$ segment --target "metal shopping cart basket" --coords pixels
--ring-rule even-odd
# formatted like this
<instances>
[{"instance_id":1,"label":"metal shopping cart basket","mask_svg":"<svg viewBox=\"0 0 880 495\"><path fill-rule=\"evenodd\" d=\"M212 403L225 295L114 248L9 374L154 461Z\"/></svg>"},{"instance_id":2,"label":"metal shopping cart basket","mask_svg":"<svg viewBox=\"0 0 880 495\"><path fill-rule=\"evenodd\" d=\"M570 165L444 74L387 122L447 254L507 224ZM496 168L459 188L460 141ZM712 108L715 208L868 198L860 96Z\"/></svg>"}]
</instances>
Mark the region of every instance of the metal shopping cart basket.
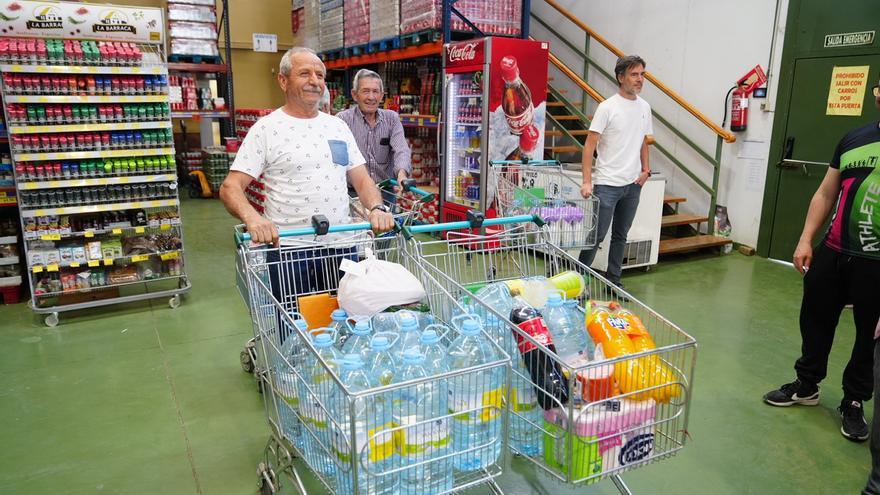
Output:
<instances>
[{"instance_id":1,"label":"metal shopping cart basket","mask_svg":"<svg viewBox=\"0 0 880 495\"><path fill-rule=\"evenodd\" d=\"M259 354L264 356L263 395L271 435L258 471L263 493L276 493L281 483L281 473L287 473L300 493L307 493L297 470L304 463L332 494L382 493L381 488L415 478L424 483L428 472L452 473L435 493L452 493L480 485L487 492L502 493L495 480L501 473L502 443L506 437L507 415L500 399L510 377L510 358L494 343L498 359L472 367L361 391L342 383L337 364L322 359L308 334L295 323L309 298L336 294L341 277L339 266L343 259L358 259L370 248L389 261L400 262L421 280L426 292L426 301L435 320L443 325L467 316L464 309L420 263L416 263L401 247L399 238L376 240L369 233L369 223L330 226L316 217L313 226L280 233L284 239L297 241L294 245L272 248L251 245L247 234L238 229L239 253L244 265ZM397 414L391 422L377 413L376 403L421 394L426 386L442 392L455 386L465 386L476 395L431 415L414 415L405 407L391 409ZM480 426L483 436L458 438L456 427L463 424ZM433 448L412 448L418 438L435 441ZM308 371L315 369L321 369L321 381ZM451 330L443 335L447 342L456 336ZM477 464L469 462L476 458L486 460ZM446 398L445 392L433 396Z\"/></svg>"},{"instance_id":2,"label":"metal shopping cart basket","mask_svg":"<svg viewBox=\"0 0 880 495\"><path fill-rule=\"evenodd\" d=\"M563 173L561 164L554 160L526 161L490 161L490 179L495 186L495 199L499 212L499 216L510 217L525 214L537 214L547 223L542 229L551 243L564 249L582 249L595 247L597 240L597 230L599 206L599 200L594 196L585 199L580 196L581 184ZM533 232L539 230L534 224L528 224L523 227Z\"/></svg>"},{"instance_id":3,"label":"metal shopping cart basket","mask_svg":"<svg viewBox=\"0 0 880 495\"><path fill-rule=\"evenodd\" d=\"M404 193L412 193L409 200L395 193L394 188L398 186L398 180L388 179L376 185L383 193L383 201L389 208L398 227L403 227L411 225L417 220L422 207L434 200L434 194L417 187L412 179L403 182L400 189ZM246 277L246 265L260 265L264 263L265 251L250 251L248 255L254 259L247 261L241 256L236 256L235 262L236 268L236 285L249 312L253 317ZM258 387L263 383L258 376L265 368L258 354L258 332L254 332L255 337L248 340L240 354L240 361L244 372L255 374ZM358 198L351 198L350 205L350 217L368 221L369 213L360 202ZM392 232L382 237L395 236ZM238 232L243 233L242 227L238 226Z\"/></svg>"},{"instance_id":4,"label":"metal shopping cart basket","mask_svg":"<svg viewBox=\"0 0 880 495\"><path fill-rule=\"evenodd\" d=\"M510 448L528 460L542 473L565 484L580 485L610 478L622 494L631 493L621 478L621 473L670 457L685 447L696 353L696 340L665 318L609 282L551 242L545 229L536 237L523 223L533 219L528 216L486 220L482 226L508 223L503 231L477 236L463 229L467 223L413 226L408 233L424 233L455 229L443 240L409 240L413 256L453 296L472 305L470 310L497 322L518 339L520 349L536 348L538 353L512 363L512 391L508 394L510 414ZM509 294L518 292L537 307L549 280L553 286L575 300L591 334L606 335L606 360L599 352L586 362L581 355L563 360L525 329L511 321L513 314L507 305L522 305ZM567 382L545 380L554 370L561 371ZM544 371L536 376L527 370L530 365Z\"/></svg>"}]
</instances>

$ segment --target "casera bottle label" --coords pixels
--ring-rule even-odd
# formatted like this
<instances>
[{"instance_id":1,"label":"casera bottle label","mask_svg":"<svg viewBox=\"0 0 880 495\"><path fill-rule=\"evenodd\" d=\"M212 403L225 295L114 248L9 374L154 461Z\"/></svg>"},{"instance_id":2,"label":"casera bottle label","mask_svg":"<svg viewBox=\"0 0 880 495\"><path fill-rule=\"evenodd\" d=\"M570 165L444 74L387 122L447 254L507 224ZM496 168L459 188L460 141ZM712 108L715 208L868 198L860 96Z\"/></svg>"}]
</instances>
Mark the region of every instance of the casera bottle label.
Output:
<instances>
[{"instance_id":1,"label":"casera bottle label","mask_svg":"<svg viewBox=\"0 0 880 495\"><path fill-rule=\"evenodd\" d=\"M538 317L518 324L519 328L537 342L545 347L549 347L553 342L552 337L547 326L542 318ZM519 333L515 333L519 350L522 356L538 347L529 340L525 338Z\"/></svg>"}]
</instances>

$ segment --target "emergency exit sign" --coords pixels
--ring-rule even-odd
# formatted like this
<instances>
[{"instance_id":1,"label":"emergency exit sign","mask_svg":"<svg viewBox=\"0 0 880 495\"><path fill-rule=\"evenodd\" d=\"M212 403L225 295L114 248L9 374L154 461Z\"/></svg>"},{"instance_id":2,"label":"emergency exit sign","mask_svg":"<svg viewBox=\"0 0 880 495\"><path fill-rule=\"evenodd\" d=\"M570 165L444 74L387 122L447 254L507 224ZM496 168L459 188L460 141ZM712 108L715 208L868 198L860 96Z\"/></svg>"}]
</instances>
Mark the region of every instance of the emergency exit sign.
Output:
<instances>
[{"instance_id":1,"label":"emergency exit sign","mask_svg":"<svg viewBox=\"0 0 880 495\"><path fill-rule=\"evenodd\" d=\"M875 37L875 31L867 31L826 35L824 41L824 47L828 48L853 46L868 45L873 44Z\"/></svg>"}]
</instances>

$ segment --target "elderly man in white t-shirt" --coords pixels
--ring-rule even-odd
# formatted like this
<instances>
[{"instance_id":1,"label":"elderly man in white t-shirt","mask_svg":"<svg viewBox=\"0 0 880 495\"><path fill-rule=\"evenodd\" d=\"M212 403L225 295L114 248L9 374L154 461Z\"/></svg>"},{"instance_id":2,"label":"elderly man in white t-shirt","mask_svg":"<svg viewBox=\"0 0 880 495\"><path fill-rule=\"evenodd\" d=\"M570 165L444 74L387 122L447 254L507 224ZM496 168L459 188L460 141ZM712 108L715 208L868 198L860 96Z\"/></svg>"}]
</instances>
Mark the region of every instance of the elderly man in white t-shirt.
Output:
<instances>
[{"instance_id":1,"label":"elderly man in white t-shirt","mask_svg":"<svg viewBox=\"0 0 880 495\"><path fill-rule=\"evenodd\" d=\"M325 89L325 66L311 49L296 47L283 54L277 81L285 94L285 105L262 118L250 129L220 190L220 196L229 212L243 221L254 242L279 244L279 230L308 226L313 215L320 214L326 216L331 225L350 222L347 179L357 191L360 201L369 212L369 220L374 230L382 232L393 229L393 220L365 166L365 161L347 125L338 118L319 111L319 104ZM279 274L273 273L273 291L279 299L312 290L328 290L320 284L331 276L317 259L344 253L302 252L290 255L299 260L312 260L306 263L294 263L293 272L282 281L275 280ZM261 176L266 189L265 211L262 216L249 204L244 191L254 179ZM286 294L282 295L278 285L284 285Z\"/></svg>"},{"instance_id":2,"label":"elderly man in white t-shirt","mask_svg":"<svg viewBox=\"0 0 880 495\"><path fill-rule=\"evenodd\" d=\"M587 266L592 264L599 244L604 238L610 226L612 231L605 278L622 289L621 278L623 254L628 233L637 210L642 186L650 175L647 137L653 133L650 105L638 95L642 89L645 72L645 61L637 56L628 56L617 60L615 72L619 85L618 93L599 104L591 122L588 137L584 147L582 160L583 182L580 194L585 198L595 195L600 201L597 230L597 247L581 251L579 260ZM597 158L595 168L593 164L593 154L597 149Z\"/></svg>"}]
</instances>

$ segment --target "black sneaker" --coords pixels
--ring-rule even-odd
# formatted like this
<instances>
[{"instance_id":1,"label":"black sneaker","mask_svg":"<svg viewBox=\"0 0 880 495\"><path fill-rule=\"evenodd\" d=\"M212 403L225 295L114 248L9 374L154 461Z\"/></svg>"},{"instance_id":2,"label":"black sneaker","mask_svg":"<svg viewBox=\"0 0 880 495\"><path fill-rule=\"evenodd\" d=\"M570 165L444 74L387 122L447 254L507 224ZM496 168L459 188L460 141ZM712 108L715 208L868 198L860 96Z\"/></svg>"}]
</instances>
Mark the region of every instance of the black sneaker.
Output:
<instances>
[{"instance_id":1,"label":"black sneaker","mask_svg":"<svg viewBox=\"0 0 880 495\"><path fill-rule=\"evenodd\" d=\"M764 402L770 405L781 407L786 407L797 404L801 405L814 406L819 403L819 385L809 384L796 379L795 381L782 386L777 390L769 392L763 396Z\"/></svg>"},{"instance_id":2,"label":"black sneaker","mask_svg":"<svg viewBox=\"0 0 880 495\"><path fill-rule=\"evenodd\" d=\"M864 416L863 406L861 401L846 400L845 399L838 408L842 421L841 431L842 435L848 439L859 442L866 441L869 437L869 428Z\"/></svg>"}]
</instances>

